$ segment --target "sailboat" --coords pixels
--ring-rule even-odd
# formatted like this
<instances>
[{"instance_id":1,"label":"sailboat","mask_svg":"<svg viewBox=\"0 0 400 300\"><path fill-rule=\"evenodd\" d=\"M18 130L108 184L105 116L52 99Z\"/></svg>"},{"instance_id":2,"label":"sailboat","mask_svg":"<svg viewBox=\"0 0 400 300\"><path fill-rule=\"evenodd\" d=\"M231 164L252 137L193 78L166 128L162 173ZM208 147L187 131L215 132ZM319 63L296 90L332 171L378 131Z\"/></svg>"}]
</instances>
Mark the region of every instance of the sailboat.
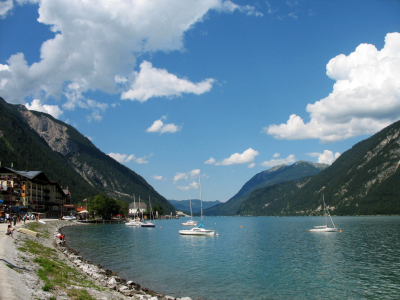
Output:
<instances>
[{"instance_id":1,"label":"sailboat","mask_svg":"<svg viewBox=\"0 0 400 300\"><path fill-rule=\"evenodd\" d=\"M139 226L143 223L139 221L141 220L140 219L138 215L137 217L135 212L134 214L134 218L131 220L125 223L126 226ZM134 209L136 205L135 204L135 195L133 195L134 199ZM140 195L139 198L139 207L136 209L140 209Z\"/></svg>"},{"instance_id":2,"label":"sailboat","mask_svg":"<svg viewBox=\"0 0 400 300\"><path fill-rule=\"evenodd\" d=\"M184 235L194 235L209 236L213 236L215 232L215 230L210 230L203 228L203 224L202 205L202 200L201 185L200 174L199 176L199 185L200 191L201 211L201 222L198 226L188 230L179 230L179 234Z\"/></svg>"},{"instance_id":3,"label":"sailboat","mask_svg":"<svg viewBox=\"0 0 400 300\"><path fill-rule=\"evenodd\" d=\"M191 201L191 197L190 199L190 206L191 216L191 220L187 221L188 222L180 223L184 226L197 226L197 221L193 220L193 215Z\"/></svg>"},{"instance_id":4,"label":"sailboat","mask_svg":"<svg viewBox=\"0 0 400 300\"><path fill-rule=\"evenodd\" d=\"M323 194L323 198L324 212L326 221L326 225L318 226L314 226L314 228L307 231L314 232L334 232L338 231L338 230L333 222L328 209L326 206L324 199L324 195ZM328 215L329 217L333 227L328 227Z\"/></svg>"},{"instance_id":5,"label":"sailboat","mask_svg":"<svg viewBox=\"0 0 400 300\"><path fill-rule=\"evenodd\" d=\"M149 195L149 199L150 213L150 222L145 222L141 224L141 227L155 227L155 223L152 223L151 221L152 211L150 197Z\"/></svg>"}]
</instances>

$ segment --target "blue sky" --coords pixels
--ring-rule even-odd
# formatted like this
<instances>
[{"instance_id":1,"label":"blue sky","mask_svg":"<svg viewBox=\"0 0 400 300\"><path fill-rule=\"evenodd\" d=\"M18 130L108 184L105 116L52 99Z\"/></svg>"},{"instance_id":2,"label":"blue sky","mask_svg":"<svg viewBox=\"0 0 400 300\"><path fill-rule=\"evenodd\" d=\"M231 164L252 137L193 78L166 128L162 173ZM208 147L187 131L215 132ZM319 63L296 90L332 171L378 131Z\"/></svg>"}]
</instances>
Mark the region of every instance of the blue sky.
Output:
<instances>
[{"instance_id":1,"label":"blue sky","mask_svg":"<svg viewBox=\"0 0 400 300\"><path fill-rule=\"evenodd\" d=\"M255 174L279 164L292 164L299 160L332 163L341 153L400 118L400 1L390 0L327 0L269 1L177 0L159 1L109 0L89 1L67 0L1 0L0 5L0 94L8 103L25 104L27 108L46 112L76 128L100 149L142 176L161 194L168 199L180 200L199 197L198 174L202 177L203 201L227 201Z\"/></svg>"}]
</instances>

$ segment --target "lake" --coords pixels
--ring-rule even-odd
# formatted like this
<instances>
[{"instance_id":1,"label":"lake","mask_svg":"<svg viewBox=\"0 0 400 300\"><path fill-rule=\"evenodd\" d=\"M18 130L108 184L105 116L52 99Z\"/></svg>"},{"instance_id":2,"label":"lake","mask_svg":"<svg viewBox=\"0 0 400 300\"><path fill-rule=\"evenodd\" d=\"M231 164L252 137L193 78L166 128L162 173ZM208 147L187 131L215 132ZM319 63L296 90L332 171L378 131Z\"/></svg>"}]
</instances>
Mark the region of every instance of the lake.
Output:
<instances>
[{"instance_id":1,"label":"lake","mask_svg":"<svg viewBox=\"0 0 400 300\"><path fill-rule=\"evenodd\" d=\"M316 225L325 225L325 217L204 217L204 227L216 229L218 236L181 236L178 232L185 217L178 220L156 220L156 228L145 228L115 224L96 224L85 226L71 226L63 229L70 247L81 252L83 257L118 273L120 277L133 281L158 292L177 297L187 296L196 299L361 299L396 299L400 297L400 216L372 217L333 217L336 227L344 232L316 233L305 231Z\"/></svg>"}]
</instances>

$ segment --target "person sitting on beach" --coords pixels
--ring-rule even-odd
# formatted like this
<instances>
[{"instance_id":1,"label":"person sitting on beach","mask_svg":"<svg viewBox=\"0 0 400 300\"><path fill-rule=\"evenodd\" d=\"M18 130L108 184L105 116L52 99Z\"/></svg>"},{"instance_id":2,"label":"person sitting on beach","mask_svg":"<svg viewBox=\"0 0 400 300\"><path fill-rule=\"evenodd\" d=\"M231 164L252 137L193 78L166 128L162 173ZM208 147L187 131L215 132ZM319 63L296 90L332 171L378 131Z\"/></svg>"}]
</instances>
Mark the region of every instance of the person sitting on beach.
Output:
<instances>
[{"instance_id":1,"label":"person sitting on beach","mask_svg":"<svg viewBox=\"0 0 400 300\"><path fill-rule=\"evenodd\" d=\"M13 239L13 233L14 229L11 228L11 224L10 226L9 224L6 232L6 235L10 235Z\"/></svg>"}]
</instances>

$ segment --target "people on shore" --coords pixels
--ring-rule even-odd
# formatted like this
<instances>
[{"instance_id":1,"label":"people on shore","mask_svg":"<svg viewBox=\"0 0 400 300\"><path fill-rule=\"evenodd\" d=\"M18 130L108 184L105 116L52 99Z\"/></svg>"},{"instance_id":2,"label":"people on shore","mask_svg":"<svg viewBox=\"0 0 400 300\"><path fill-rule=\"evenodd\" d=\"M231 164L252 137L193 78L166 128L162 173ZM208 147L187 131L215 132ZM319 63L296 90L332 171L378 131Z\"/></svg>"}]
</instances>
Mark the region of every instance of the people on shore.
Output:
<instances>
[{"instance_id":1,"label":"people on shore","mask_svg":"<svg viewBox=\"0 0 400 300\"><path fill-rule=\"evenodd\" d=\"M6 235L10 235L13 239L13 232L15 230L11 228L11 225L8 225L6 233Z\"/></svg>"}]
</instances>

